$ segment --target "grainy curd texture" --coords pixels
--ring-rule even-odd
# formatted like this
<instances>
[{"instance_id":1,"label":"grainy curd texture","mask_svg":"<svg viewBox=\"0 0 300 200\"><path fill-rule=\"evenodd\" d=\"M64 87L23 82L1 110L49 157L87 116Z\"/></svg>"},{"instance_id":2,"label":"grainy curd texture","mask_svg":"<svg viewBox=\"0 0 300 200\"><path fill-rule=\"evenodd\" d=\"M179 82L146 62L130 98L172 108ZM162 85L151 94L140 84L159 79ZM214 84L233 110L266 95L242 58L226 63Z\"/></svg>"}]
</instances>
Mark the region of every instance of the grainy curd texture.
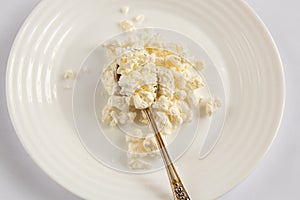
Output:
<instances>
[{"instance_id":1,"label":"grainy curd texture","mask_svg":"<svg viewBox=\"0 0 300 200\"><path fill-rule=\"evenodd\" d=\"M149 126L149 122L143 110L144 109L150 107L154 115L155 121L164 139L169 135L178 127L184 123L188 123L193 119L194 109L199 109L199 102L203 102L201 91L205 85L201 75L196 71L203 69L204 64L201 60L191 62L183 57L187 54L187 50L182 45L165 43L163 38L157 33L146 32L137 36L133 36L123 41L113 40L103 45L107 51L107 55L113 62L103 71L101 79L104 87L110 96L107 103L102 112L102 122L107 125L113 127L133 123L137 123L145 126ZM151 168L150 164L143 158L156 157L158 148L154 137L151 133L146 136L139 129L127 134L126 138L129 159L128 164L131 169L142 169ZM218 102L211 100L207 100L206 109L209 116L216 110Z\"/></svg>"}]
</instances>

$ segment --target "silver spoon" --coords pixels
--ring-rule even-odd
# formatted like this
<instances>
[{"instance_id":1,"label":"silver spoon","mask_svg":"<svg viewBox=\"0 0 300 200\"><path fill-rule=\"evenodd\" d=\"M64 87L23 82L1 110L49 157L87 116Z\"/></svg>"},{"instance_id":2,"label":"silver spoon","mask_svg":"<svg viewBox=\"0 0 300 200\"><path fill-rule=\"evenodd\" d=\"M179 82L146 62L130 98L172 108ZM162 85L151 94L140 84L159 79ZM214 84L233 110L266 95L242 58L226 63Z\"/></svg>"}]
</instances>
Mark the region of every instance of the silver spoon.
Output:
<instances>
[{"instance_id":1,"label":"silver spoon","mask_svg":"<svg viewBox=\"0 0 300 200\"><path fill-rule=\"evenodd\" d=\"M154 134L161 153L168 176L171 187L173 192L174 198L176 200L189 200L191 199L188 194L181 180L170 157L165 144L158 129L151 110L149 106L148 108L144 109L142 109L146 114L150 122L155 134ZM119 80L121 76L117 74L117 70L119 67L118 63L116 66L116 70L114 76L116 82L118 83Z\"/></svg>"},{"instance_id":2,"label":"silver spoon","mask_svg":"<svg viewBox=\"0 0 300 200\"><path fill-rule=\"evenodd\" d=\"M146 114L149 120L154 131L156 140L160 150L165 166L171 186L173 191L174 199L179 200L189 200L191 199L188 194L176 170L167 150L163 140L160 133L158 129L152 113L149 107L143 110Z\"/></svg>"}]
</instances>

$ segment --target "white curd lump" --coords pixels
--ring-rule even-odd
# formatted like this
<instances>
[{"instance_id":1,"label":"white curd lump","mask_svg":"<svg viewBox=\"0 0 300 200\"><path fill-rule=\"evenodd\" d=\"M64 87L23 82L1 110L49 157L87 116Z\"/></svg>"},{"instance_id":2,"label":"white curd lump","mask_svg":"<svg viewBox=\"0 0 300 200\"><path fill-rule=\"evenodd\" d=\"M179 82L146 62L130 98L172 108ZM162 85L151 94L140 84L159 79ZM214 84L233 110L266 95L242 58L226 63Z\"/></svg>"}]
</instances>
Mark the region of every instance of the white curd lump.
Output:
<instances>
[{"instance_id":1,"label":"white curd lump","mask_svg":"<svg viewBox=\"0 0 300 200\"><path fill-rule=\"evenodd\" d=\"M119 23L119 25L123 32L131 32L135 30L136 30L135 24L140 24L145 21L145 16L142 14L140 14L133 17L132 20L126 19L121 20ZM129 6L125 6L120 8L120 11L124 16L128 16L127 15L130 9L130 7Z\"/></svg>"},{"instance_id":2,"label":"white curd lump","mask_svg":"<svg viewBox=\"0 0 300 200\"><path fill-rule=\"evenodd\" d=\"M213 98L209 99L206 103L205 107L205 111L208 116L212 116L221 106L221 102L220 99L214 99Z\"/></svg>"},{"instance_id":3,"label":"white curd lump","mask_svg":"<svg viewBox=\"0 0 300 200\"><path fill-rule=\"evenodd\" d=\"M123 6L122 8L121 6L120 12L125 15L128 14L128 13L130 9L130 7L128 6Z\"/></svg>"},{"instance_id":4,"label":"white curd lump","mask_svg":"<svg viewBox=\"0 0 300 200\"><path fill-rule=\"evenodd\" d=\"M134 21L137 23L141 23L145 20L145 16L143 15L136 15L138 16L134 17Z\"/></svg>"},{"instance_id":5,"label":"white curd lump","mask_svg":"<svg viewBox=\"0 0 300 200\"><path fill-rule=\"evenodd\" d=\"M72 70L69 70L65 71L64 75L64 79L67 80L71 80L75 78L76 77L76 73Z\"/></svg>"},{"instance_id":6,"label":"white curd lump","mask_svg":"<svg viewBox=\"0 0 300 200\"><path fill-rule=\"evenodd\" d=\"M102 112L102 122L107 125L112 126L123 125L127 123L135 123L136 121L149 127L149 122L146 115L142 110L146 108L151 107L155 120L163 138L167 137L179 126L192 120L193 116L193 109L198 107L201 100L201 90L205 85L199 73L194 73L193 63L187 61L178 55L178 51L182 52L183 48L176 47L177 52L170 51L163 49L163 43L154 42L161 36L155 34L151 34L148 39L145 34L141 36L143 40L131 38L126 41L114 41L104 45L107 48L108 54L111 58L115 58L115 61L103 71L101 79L104 87L110 96L107 103ZM147 162L142 159L148 157L157 157L157 150L158 150L154 136L150 133L145 138L139 129L125 136L128 148L129 167L133 169L148 169L151 165ZM120 80L116 82L116 72ZM151 44L154 48L147 47ZM201 61L200 66L204 65ZM129 50L132 46L134 48Z\"/></svg>"},{"instance_id":7,"label":"white curd lump","mask_svg":"<svg viewBox=\"0 0 300 200\"><path fill-rule=\"evenodd\" d=\"M120 23L120 25L121 29L125 32L130 32L135 30L136 29L133 22L130 20L122 20Z\"/></svg>"}]
</instances>

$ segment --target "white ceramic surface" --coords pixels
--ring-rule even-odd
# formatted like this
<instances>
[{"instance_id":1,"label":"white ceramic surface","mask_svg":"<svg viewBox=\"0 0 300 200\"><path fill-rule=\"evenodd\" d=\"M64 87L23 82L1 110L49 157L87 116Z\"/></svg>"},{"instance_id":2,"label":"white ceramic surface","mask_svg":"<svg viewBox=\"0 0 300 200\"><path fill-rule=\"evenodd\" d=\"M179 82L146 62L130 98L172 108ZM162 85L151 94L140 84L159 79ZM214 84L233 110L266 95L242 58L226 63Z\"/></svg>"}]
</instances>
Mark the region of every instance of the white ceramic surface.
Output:
<instances>
[{"instance_id":1,"label":"white ceramic surface","mask_svg":"<svg viewBox=\"0 0 300 200\"><path fill-rule=\"evenodd\" d=\"M98 1L94 0L82 1L74 1L46 0L39 4L23 26L14 44L8 65L7 76L7 98L10 114L17 133L27 151L41 168L56 181L72 192L86 199L162 199L171 198L164 171L142 176L135 176L119 173L106 168L92 158L84 149L76 136L71 113L71 92L63 88L62 73L69 68L76 69L94 46L119 31L117 23L124 17L118 12L122 1ZM179 1L127 1L132 8L132 15L142 13L147 16L144 26L162 27L180 31L198 42L207 52L217 66L223 80L227 96L228 113L222 138L212 153L205 160L194 160L195 152L192 147L177 163L192 196L205 199L212 199L229 190L247 176L260 160L268 149L275 135L281 119L284 100L284 79L280 59L273 41L263 25L251 10L241 1Z\"/></svg>"}]
</instances>

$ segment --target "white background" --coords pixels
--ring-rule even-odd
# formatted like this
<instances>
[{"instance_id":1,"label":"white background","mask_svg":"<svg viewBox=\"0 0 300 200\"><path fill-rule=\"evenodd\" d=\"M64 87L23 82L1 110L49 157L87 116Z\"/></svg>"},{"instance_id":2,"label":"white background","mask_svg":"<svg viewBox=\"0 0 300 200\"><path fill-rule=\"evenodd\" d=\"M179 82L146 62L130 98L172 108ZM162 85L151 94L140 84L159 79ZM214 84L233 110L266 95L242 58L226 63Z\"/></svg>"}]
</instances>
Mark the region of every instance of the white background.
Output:
<instances>
[{"instance_id":1,"label":"white background","mask_svg":"<svg viewBox=\"0 0 300 200\"><path fill-rule=\"evenodd\" d=\"M300 101L300 4L299 0L246 0L254 9L266 24L272 34L281 54L286 74L287 91L286 108L282 124L277 137L271 149L263 160L256 169L243 183L239 185L220 199L223 200L300 200L300 118L299 109L296 103ZM49 178L44 172L40 170L23 149L15 133L8 116L5 97L5 76L7 60L11 46L18 30L27 16L40 0L0 0L0 199L7 200L79 200L78 198L66 191Z\"/></svg>"}]
</instances>

